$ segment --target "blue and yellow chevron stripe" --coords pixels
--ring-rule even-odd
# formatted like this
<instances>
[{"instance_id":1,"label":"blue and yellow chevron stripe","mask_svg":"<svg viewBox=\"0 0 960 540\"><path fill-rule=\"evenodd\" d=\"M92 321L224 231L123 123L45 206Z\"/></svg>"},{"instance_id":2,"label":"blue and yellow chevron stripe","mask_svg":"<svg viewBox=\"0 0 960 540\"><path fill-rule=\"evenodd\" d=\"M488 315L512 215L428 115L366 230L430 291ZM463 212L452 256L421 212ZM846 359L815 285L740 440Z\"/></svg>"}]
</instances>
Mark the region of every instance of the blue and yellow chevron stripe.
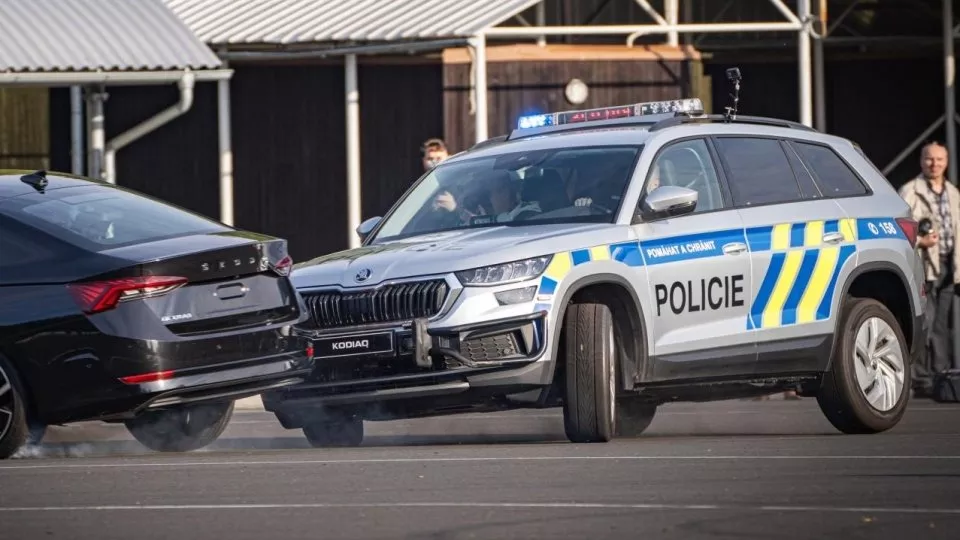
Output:
<instances>
[{"instance_id":1,"label":"blue and yellow chevron stripe","mask_svg":"<svg viewBox=\"0 0 960 540\"><path fill-rule=\"evenodd\" d=\"M881 239L907 239L893 218L844 218L839 219L780 223L762 227L728 229L656 239L615 243L556 253L541 278L535 309L546 309L559 284L575 266L596 261L613 260L631 267L660 265L723 256L723 245L733 242L745 242L750 252L772 252L771 259L747 318L747 330L774 328L829 319L839 276L844 265L855 252L858 241ZM833 233L839 234L839 243L824 243L824 236Z\"/></svg>"}]
</instances>

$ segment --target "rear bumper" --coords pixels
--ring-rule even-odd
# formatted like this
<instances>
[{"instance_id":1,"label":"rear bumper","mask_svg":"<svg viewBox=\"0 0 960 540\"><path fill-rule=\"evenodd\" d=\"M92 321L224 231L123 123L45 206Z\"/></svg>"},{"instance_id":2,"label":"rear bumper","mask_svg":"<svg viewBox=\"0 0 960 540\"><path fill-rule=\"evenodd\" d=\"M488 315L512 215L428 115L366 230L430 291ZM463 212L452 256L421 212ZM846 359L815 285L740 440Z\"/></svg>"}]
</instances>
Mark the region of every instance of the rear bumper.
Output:
<instances>
[{"instance_id":1,"label":"rear bumper","mask_svg":"<svg viewBox=\"0 0 960 540\"><path fill-rule=\"evenodd\" d=\"M119 339L103 340L98 348L65 355L45 369L48 378L32 377L41 422L62 423L86 420L124 420L147 410L191 403L240 399L304 381L313 368L312 354L308 350L310 341L302 337L289 335L289 328L279 328L180 342L165 342ZM122 380L128 376L144 376L139 380Z\"/></svg>"},{"instance_id":2,"label":"rear bumper","mask_svg":"<svg viewBox=\"0 0 960 540\"><path fill-rule=\"evenodd\" d=\"M326 408L350 408L371 419L405 417L451 411L517 401L536 402L544 385L549 384L552 365L548 354L545 313L539 312L531 315L460 327L430 328L421 320L404 326L356 328L339 332L302 331L312 341L317 352L314 370L309 380L296 385L266 392L262 396L265 409L292 419L307 409ZM330 345L343 338L357 344L366 340L370 347L382 344L381 352L349 353ZM393 333L393 340L379 336Z\"/></svg>"}]
</instances>

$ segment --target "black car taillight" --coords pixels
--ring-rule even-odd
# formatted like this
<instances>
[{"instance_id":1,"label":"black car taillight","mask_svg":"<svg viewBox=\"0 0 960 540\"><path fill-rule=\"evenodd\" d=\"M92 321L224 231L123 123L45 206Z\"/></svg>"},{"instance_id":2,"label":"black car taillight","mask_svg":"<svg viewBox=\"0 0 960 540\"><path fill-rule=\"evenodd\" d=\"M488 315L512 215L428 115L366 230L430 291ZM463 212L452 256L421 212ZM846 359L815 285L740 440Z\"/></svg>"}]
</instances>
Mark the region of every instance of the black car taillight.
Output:
<instances>
[{"instance_id":1,"label":"black car taillight","mask_svg":"<svg viewBox=\"0 0 960 540\"><path fill-rule=\"evenodd\" d=\"M293 265L292 257L288 256L282 257L282 259L275 263L271 263L270 266L273 271L279 275L284 276L288 276Z\"/></svg>"},{"instance_id":2,"label":"black car taillight","mask_svg":"<svg viewBox=\"0 0 960 540\"><path fill-rule=\"evenodd\" d=\"M144 277L124 278L105 281L89 282L68 284L67 286L74 299L85 313L92 314L114 309L120 302L137 299L153 297L168 293L186 284L188 280L184 277L168 276L142 276Z\"/></svg>"}]
</instances>

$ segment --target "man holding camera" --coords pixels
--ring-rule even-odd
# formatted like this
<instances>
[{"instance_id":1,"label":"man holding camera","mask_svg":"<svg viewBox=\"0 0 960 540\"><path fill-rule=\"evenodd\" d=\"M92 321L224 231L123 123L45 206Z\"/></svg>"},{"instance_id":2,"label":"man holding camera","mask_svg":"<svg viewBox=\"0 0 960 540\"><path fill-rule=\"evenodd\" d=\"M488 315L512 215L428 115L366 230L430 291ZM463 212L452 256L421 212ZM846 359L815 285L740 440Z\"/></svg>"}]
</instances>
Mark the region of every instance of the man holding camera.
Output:
<instances>
[{"instance_id":1,"label":"man holding camera","mask_svg":"<svg viewBox=\"0 0 960 540\"><path fill-rule=\"evenodd\" d=\"M934 373L955 367L951 335L951 315L955 286L960 283L960 252L954 248L960 232L960 191L944 177L949 162L947 149L939 143L933 142L925 145L921 151L921 174L904 184L898 192L911 208L912 217L920 223L917 247L924 264L926 280L928 339L926 366L914 366L915 389L920 393L930 393Z\"/></svg>"}]
</instances>

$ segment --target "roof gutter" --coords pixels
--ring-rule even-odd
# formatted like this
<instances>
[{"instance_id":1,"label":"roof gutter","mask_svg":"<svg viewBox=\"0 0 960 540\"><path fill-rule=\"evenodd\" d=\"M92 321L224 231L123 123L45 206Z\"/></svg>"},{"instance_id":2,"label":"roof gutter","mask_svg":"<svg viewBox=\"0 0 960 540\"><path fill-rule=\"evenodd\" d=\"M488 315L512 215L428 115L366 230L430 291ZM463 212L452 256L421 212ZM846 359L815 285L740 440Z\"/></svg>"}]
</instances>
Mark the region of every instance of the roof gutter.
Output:
<instances>
[{"instance_id":1,"label":"roof gutter","mask_svg":"<svg viewBox=\"0 0 960 540\"><path fill-rule=\"evenodd\" d=\"M373 44L339 47L333 47L325 49L314 49L275 51L229 51L217 53L221 59L232 61L239 60L288 60L321 59L332 57L351 55L395 53L410 53L462 46L468 43L468 37L447 39L396 43Z\"/></svg>"},{"instance_id":2,"label":"roof gutter","mask_svg":"<svg viewBox=\"0 0 960 540\"><path fill-rule=\"evenodd\" d=\"M110 140L106 143L104 153L104 175L106 182L116 184L116 174L115 155L117 151L187 112L192 106L194 99L194 86L197 78L195 73L188 70L182 74L178 82L180 93L180 101L143 122L131 128Z\"/></svg>"},{"instance_id":3,"label":"roof gutter","mask_svg":"<svg viewBox=\"0 0 960 540\"><path fill-rule=\"evenodd\" d=\"M166 70L164 71L85 71L73 72L0 72L0 86L41 86L50 87L84 85L143 85L168 84L180 81L184 77L185 70ZM207 82L231 79L233 73L233 69L213 69L209 70L189 71L197 82Z\"/></svg>"}]
</instances>

